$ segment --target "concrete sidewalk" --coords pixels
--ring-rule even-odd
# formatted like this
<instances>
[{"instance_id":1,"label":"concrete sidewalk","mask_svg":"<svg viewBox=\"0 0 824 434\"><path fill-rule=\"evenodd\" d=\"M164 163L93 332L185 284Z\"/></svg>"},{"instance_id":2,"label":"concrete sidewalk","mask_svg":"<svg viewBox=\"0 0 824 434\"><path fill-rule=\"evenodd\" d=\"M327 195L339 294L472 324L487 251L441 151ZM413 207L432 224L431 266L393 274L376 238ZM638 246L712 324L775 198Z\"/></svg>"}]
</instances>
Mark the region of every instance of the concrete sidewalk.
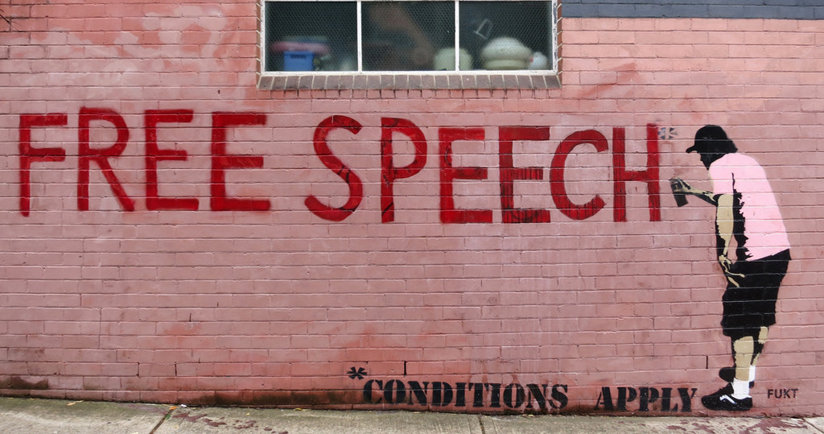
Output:
<instances>
[{"instance_id":1,"label":"concrete sidewalk","mask_svg":"<svg viewBox=\"0 0 824 434\"><path fill-rule=\"evenodd\" d=\"M137 433L196 433L243 432L273 434L328 433L333 434L356 433L467 433L476 434L519 433L645 433L653 432L748 433L824 433L824 418L769 418L725 417L711 418L689 417L613 417L548 415L544 416L491 416L460 414L401 412L301 410L204 407L200 408L155 404L97 402L0 397L0 433Z\"/></svg>"}]
</instances>

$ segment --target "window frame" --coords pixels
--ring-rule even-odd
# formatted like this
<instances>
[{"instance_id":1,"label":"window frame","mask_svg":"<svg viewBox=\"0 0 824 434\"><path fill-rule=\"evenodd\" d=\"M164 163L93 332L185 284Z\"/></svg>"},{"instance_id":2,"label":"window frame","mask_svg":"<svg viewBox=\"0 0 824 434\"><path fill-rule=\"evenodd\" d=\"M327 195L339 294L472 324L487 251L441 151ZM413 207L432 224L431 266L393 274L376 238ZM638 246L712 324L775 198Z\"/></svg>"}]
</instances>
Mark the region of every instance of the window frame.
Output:
<instances>
[{"instance_id":1,"label":"window frame","mask_svg":"<svg viewBox=\"0 0 824 434\"><path fill-rule=\"evenodd\" d=\"M560 87L560 55L559 34L561 21L559 0L541 0L550 4L552 25L549 33L552 47L550 62L552 69L540 70L532 70L406 71L266 71L266 3L276 3L276 0L258 0L258 25L257 88L263 90L271 90L386 89L543 89ZM361 9L358 5L356 9L358 25L358 67L362 70L361 23ZM456 3L455 15L456 41L457 45L460 14L459 9L460 3L491 0L447 0ZM325 1L362 3L372 1L416 1L414 0L289 0L287 1L310 2ZM459 64L459 50L455 50L455 65ZM502 2L516 0L496 0Z\"/></svg>"}]
</instances>

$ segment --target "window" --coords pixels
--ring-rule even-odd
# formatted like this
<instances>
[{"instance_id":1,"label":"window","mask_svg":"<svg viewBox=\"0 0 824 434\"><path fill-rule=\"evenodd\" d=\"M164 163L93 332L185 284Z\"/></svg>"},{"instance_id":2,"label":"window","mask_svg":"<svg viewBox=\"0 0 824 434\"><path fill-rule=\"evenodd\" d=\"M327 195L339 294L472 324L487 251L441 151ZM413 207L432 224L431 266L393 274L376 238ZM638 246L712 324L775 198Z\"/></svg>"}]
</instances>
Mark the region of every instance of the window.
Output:
<instances>
[{"instance_id":1,"label":"window","mask_svg":"<svg viewBox=\"0 0 824 434\"><path fill-rule=\"evenodd\" d=\"M261 21L261 68L259 87L268 89L301 88L410 88L551 87L557 84L556 0L492 1L470 0L343 0L323 1L303 0L263 1Z\"/></svg>"}]
</instances>

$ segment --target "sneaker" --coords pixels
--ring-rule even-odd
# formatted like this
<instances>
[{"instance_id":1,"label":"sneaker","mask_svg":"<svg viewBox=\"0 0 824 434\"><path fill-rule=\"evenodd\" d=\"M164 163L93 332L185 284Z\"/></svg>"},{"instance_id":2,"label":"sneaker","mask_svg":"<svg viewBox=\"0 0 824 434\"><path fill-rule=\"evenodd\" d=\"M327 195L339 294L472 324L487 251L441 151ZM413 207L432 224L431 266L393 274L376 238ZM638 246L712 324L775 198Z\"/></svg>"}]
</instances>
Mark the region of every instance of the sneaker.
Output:
<instances>
[{"instance_id":1,"label":"sneaker","mask_svg":"<svg viewBox=\"0 0 824 434\"><path fill-rule=\"evenodd\" d=\"M704 407L711 410L728 411L749 411L752 407L752 398L748 397L743 399L737 399L732 396L733 392L732 384L729 384L712 394L704 396L701 400Z\"/></svg>"},{"instance_id":2,"label":"sneaker","mask_svg":"<svg viewBox=\"0 0 824 434\"><path fill-rule=\"evenodd\" d=\"M725 381L732 383L735 377L735 366L731 367L724 367L719 370L719 377ZM754 387L754 381L749 381L749 387L752 388Z\"/></svg>"}]
</instances>

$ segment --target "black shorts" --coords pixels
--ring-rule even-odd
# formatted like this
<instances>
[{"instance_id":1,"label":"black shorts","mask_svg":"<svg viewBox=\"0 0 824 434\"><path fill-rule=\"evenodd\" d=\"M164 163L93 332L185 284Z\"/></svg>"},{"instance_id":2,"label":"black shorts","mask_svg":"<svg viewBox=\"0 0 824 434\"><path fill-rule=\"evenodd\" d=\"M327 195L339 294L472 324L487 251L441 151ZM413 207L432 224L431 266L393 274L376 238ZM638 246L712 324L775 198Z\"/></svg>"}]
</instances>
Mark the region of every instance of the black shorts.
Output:
<instances>
[{"instance_id":1,"label":"black shorts","mask_svg":"<svg viewBox=\"0 0 824 434\"><path fill-rule=\"evenodd\" d=\"M758 336L761 327L767 327L775 324L775 307L780 284L786 273L790 259L789 249L765 258L752 261L738 261L732 265L731 272L745 275L734 279L739 283L741 287L736 287L729 283L723 297L723 317L721 323L724 335L736 339L746 336Z\"/></svg>"}]
</instances>

